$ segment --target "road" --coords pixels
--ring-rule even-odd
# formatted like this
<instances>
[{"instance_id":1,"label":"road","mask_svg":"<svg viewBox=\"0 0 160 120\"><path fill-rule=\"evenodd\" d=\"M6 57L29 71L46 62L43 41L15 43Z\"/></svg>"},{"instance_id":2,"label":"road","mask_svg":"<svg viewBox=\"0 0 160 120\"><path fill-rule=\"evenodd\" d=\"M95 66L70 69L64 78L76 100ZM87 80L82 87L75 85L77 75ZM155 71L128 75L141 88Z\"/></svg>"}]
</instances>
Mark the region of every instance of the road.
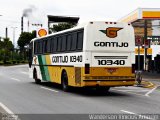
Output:
<instances>
[{"instance_id":1,"label":"road","mask_svg":"<svg viewBox=\"0 0 160 120\"><path fill-rule=\"evenodd\" d=\"M160 108L160 88L157 86L156 88L152 89L136 87L119 87L111 88L109 93L98 93L94 90L77 89L73 89L69 92L63 92L60 86L55 84L49 83L44 82L39 85L35 84L33 79L30 79L28 73L28 65L20 65L18 66L14 66L6 67L0 66L0 103L7 107L11 111L15 114L95 114L93 113L100 114L134 114L138 115L143 114L159 114Z\"/></svg>"}]
</instances>

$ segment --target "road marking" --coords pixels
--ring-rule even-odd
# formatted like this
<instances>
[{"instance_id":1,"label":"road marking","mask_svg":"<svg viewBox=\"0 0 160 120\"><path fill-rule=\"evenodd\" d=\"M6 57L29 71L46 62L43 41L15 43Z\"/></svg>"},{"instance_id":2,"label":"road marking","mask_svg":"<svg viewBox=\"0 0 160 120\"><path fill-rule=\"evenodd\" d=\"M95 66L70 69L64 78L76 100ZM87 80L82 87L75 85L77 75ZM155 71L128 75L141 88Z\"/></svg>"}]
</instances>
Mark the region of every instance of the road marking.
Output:
<instances>
[{"instance_id":1,"label":"road marking","mask_svg":"<svg viewBox=\"0 0 160 120\"><path fill-rule=\"evenodd\" d=\"M121 90L119 91L124 91L124 92L126 91L131 92L129 91L133 92L131 91L136 92L148 92L150 90L140 90L136 89L138 90Z\"/></svg>"},{"instance_id":2,"label":"road marking","mask_svg":"<svg viewBox=\"0 0 160 120\"><path fill-rule=\"evenodd\" d=\"M0 102L0 106L8 113L13 115L14 113L8 108L3 104Z\"/></svg>"},{"instance_id":3,"label":"road marking","mask_svg":"<svg viewBox=\"0 0 160 120\"><path fill-rule=\"evenodd\" d=\"M149 93L150 94L156 90L158 86L156 86L156 87L152 89L144 95L147 96L149 97Z\"/></svg>"},{"instance_id":4,"label":"road marking","mask_svg":"<svg viewBox=\"0 0 160 120\"><path fill-rule=\"evenodd\" d=\"M14 78L10 78L15 81L20 82L21 80Z\"/></svg>"},{"instance_id":5,"label":"road marking","mask_svg":"<svg viewBox=\"0 0 160 120\"><path fill-rule=\"evenodd\" d=\"M120 90L112 89L113 90L122 92L127 93L129 93L141 96L145 96L145 95L132 92Z\"/></svg>"},{"instance_id":6,"label":"road marking","mask_svg":"<svg viewBox=\"0 0 160 120\"><path fill-rule=\"evenodd\" d=\"M27 74L28 76L28 72L22 72L20 73Z\"/></svg>"},{"instance_id":7,"label":"road marking","mask_svg":"<svg viewBox=\"0 0 160 120\"><path fill-rule=\"evenodd\" d=\"M137 114L129 111L123 110L119 110L122 112L130 114Z\"/></svg>"},{"instance_id":8,"label":"road marking","mask_svg":"<svg viewBox=\"0 0 160 120\"><path fill-rule=\"evenodd\" d=\"M139 118L147 119L148 120L148 119L155 120L155 119L149 117L144 115L139 115L133 112L128 111L124 110L120 110L120 111L125 113L134 115L139 116Z\"/></svg>"},{"instance_id":9,"label":"road marking","mask_svg":"<svg viewBox=\"0 0 160 120\"><path fill-rule=\"evenodd\" d=\"M55 92L60 92L52 89L50 89L46 87L40 87L43 89Z\"/></svg>"},{"instance_id":10,"label":"road marking","mask_svg":"<svg viewBox=\"0 0 160 120\"><path fill-rule=\"evenodd\" d=\"M10 109L0 102L0 107L2 108L9 114L9 118L13 120L19 120L18 117L18 115L15 115ZM3 112L2 114L2 120L3 118ZM4 118L5 120L5 117Z\"/></svg>"}]
</instances>

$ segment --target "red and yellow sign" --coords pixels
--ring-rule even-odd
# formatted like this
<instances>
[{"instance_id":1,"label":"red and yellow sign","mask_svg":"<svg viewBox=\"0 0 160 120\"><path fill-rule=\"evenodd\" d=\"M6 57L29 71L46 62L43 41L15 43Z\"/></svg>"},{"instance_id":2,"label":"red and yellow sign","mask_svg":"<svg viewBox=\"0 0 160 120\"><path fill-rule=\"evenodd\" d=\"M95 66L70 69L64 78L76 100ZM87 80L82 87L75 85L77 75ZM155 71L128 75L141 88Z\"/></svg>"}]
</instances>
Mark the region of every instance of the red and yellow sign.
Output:
<instances>
[{"instance_id":1,"label":"red and yellow sign","mask_svg":"<svg viewBox=\"0 0 160 120\"><path fill-rule=\"evenodd\" d=\"M47 31L44 29L40 29L38 32L38 36L41 37L42 37L47 35Z\"/></svg>"}]
</instances>

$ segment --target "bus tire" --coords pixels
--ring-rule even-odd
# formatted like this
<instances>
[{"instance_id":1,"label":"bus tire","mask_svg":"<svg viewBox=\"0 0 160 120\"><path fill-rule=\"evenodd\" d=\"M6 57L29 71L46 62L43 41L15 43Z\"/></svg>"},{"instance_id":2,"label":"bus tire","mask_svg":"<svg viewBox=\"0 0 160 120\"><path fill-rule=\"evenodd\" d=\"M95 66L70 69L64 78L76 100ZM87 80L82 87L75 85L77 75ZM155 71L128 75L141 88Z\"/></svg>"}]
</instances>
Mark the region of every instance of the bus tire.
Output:
<instances>
[{"instance_id":1,"label":"bus tire","mask_svg":"<svg viewBox=\"0 0 160 120\"><path fill-rule=\"evenodd\" d=\"M36 84L40 84L41 82L41 80L37 78L37 73L36 69L34 69L33 76L34 79Z\"/></svg>"},{"instance_id":2,"label":"bus tire","mask_svg":"<svg viewBox=\"0 0 160 120\"><path fill-rule=\"evenodd\" d=\"M68 91L69 91L68 81L68 77L66 71L64 71L62 72L61 81L63 91L67 92Z\"/></svg>"}]
</instances>

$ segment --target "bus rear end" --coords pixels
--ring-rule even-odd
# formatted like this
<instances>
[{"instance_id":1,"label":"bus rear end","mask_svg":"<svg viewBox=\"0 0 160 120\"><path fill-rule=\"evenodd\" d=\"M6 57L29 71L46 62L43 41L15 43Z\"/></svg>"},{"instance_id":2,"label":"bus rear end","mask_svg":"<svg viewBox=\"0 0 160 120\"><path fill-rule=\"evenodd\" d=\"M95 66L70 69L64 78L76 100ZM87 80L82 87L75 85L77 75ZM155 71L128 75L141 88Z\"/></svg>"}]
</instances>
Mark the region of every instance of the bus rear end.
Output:
<instances>
[{"instance_id":1,"label":"bus rear end","mask_svg":"<svg viewBox=\"0 0 160 120\"><path fill-rule=\"evenodd\" d=\"M84 36L86 40L85 44L84 42L85 61L83 69L83 79L82 86L104 86L108 87L123 86L131 86L135 84L134 63L135 65L135 53L134 55L135 44L134 31L132 26L128 24L123 23L107 22L90 22L86 29L87 29L87 31Z\"/></svg>"}]
</instances>

